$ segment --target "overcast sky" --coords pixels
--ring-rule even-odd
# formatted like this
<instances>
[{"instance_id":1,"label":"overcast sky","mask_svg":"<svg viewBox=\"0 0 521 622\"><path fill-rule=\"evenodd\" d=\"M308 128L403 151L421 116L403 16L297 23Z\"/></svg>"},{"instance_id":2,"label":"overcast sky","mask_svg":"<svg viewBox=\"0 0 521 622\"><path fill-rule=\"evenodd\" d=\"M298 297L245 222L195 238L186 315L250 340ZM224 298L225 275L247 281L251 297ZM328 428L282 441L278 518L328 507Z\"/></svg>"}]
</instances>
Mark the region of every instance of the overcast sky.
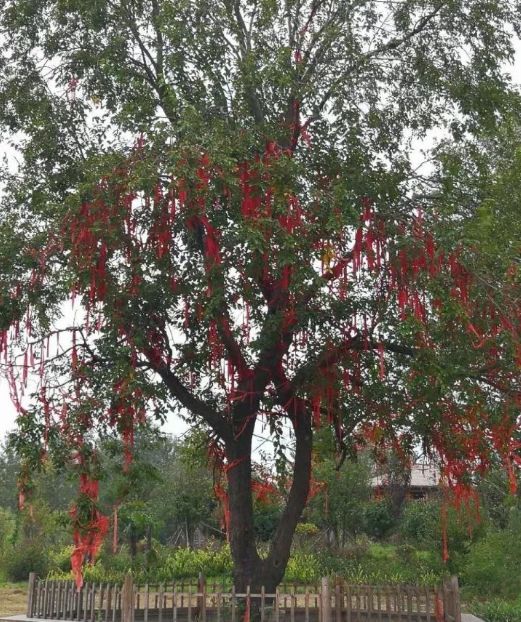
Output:
<instances>
[{"instance_id":1,"label":"overcast sky","mask_svg":"<svg viewBox=\"0 0 521 622\"><path fill-rule=\"evenodd\" d=\"M14 428L16 415L16 412L10 400L8 387L5 379L0 377L0 442L4 438L7 433ZM512 76L514 82L521 85L521 43L517 41L516 49L517 51L515 64L508 68ZM166 423L164 427L165 432L171 433L175 435L178 435L185 431L187 426L175 416L171 416ZM258 438L259 444L262 444L262 440Z\"/></svg>"}]
</instances>

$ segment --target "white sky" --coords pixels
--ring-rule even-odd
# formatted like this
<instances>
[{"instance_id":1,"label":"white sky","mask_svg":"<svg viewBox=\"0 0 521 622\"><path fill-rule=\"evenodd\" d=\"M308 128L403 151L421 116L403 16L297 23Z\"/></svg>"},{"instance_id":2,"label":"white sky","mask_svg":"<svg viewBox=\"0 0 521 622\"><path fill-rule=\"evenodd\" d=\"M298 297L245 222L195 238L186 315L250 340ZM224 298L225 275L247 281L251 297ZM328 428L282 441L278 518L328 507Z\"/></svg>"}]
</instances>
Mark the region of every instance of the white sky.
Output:
<instances>
[{"instance_id":1,"label":"white sky","mask_svg":"<svg viewBox=\"0 0 521 622\"><path fill-rule=\"evenodd\" d=\"M0 376L0 442L5 438L6 434L15 427L16 411L10 399L8 386L6 380ZM171 415L168 419L163 428L164 431L175 435L180 435L187 429L187 425L176 416ZM521 42L517 41L515 45L516 49L516 56L515 63L506 69L511 73L514 83L521 85ZM257 438L257 447L263 444L262 439Z\"/></svg>"}]
</instances>

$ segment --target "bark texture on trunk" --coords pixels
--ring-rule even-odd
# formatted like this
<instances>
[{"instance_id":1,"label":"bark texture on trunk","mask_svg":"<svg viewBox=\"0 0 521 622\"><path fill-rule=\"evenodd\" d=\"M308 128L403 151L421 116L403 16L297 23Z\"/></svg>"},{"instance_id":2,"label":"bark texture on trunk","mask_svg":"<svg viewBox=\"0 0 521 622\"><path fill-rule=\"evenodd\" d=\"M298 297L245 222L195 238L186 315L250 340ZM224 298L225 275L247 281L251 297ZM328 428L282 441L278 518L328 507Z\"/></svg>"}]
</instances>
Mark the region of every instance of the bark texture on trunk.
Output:
<instances>
[{"instance_id":1,"label":"bark texture on trunk","mask_svg":"<svg viewBox=\"0 0 521 622\"><path fill-rule=\"evenodd\" d=\"M240 437L226 443L226 451L228 462L231 467L227 472L229 504L230 511L229 538L232 557L234 564L234 581L237 591L245 591L247 585L252 585L255 581L260 561L256 548L254 526L253 505L251 488L252 484L251 454L252 444L252 434L245 431Z\"/></svg>"},{"instance_id":2,"label":"bark texture on trunk","mask_svg":"<svg viewBox=\"0 0 521 622\"><path fill-rule=\"evenodd\" d=\"M232 467L227 471L230 512L229 538L234 568L234 582L237 590L244 592L248 586L257 593L263 585L268 592L273 592L283 578L289 558L294 532L306 504L309 492L311 469L312 439L311 416L304 410L294 422L296 446L292 483L284 509L271 544L267 558L261 559L257 551L255 539L252 493L251 447L253 430L226 444L227 458Z\"/></svg>"}]
</instances>

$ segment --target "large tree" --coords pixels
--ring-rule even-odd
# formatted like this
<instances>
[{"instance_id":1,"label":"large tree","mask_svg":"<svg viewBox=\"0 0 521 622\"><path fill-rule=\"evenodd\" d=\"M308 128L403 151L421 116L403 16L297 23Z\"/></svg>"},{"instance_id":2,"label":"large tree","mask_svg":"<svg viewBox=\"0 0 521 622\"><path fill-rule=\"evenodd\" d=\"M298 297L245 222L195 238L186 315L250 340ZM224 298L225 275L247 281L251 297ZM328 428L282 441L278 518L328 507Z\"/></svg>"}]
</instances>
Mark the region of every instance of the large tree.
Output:
<instances>
[{"instance_id":1,"label":"large tree","mask_svg":"<svg viewBox=\"0 0 521 622\"><path fill-rule=\"evenodd\" d=\"M505 177L503 190L476 182L470 171L494 170L504 151L483 165L474 136L494 142L498 126L514 125L519 103L501 69L512 56L512 35L519 32L521 13L518 1L451 0L6 0L0 10L1 50L0 123L18 155L18 166L6 176L0 228L1 338L13 399L19 410L18 446L28 469L49 455L79 471L81 497L72 513L76 524L74 567L97 548L105 523L95 506L97 491L96 435L116 429L124 438L130 463L134 427L174 410L208 431L210 453L217 467L216 491L224 505L238 589L264 584L271 591L284 575L294 531L309 494L314 429L329 424L336 430L341 459L365 441L406 453L420 441L438 451L448 486L464 497L473 470L486 467L492 452L501 454L513 486L519 382L518 244L510 224L516 176ZM291 427L295 442L285 506L266 557L260 558L255 546L252 495L252 438L258 422L265 422L281 452L285 426ZM438 164L421 169L410 155L433 143ZM35 370L32 400L22 398L31 368ZM74 313L63 303L75 299Z\"/></svg>"}]
</instances>

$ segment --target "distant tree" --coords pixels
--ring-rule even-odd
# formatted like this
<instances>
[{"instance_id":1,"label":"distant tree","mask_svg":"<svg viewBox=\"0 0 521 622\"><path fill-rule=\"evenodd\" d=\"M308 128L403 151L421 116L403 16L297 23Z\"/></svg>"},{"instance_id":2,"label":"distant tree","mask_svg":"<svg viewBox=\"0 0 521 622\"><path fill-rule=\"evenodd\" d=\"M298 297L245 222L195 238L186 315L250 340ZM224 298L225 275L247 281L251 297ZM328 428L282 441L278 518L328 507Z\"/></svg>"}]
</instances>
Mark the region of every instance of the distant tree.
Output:
<instances>
[{"instance_id":1,"label":"distant tree","mask_svg":"<svg viewBox=\"0 0 521 622\"><path fill-rule=\"evenodd\" d=\"M2 484L0 487L0 508L16 511L18 503L18 497L17 480L20 473L20 460L14 451L8 449L5 444L0 444L0 481Z\"/></svg>"},{"instance_id":2,"label":"distant tree","mask_svg":"<svg viewBox=\"0 0 521 622\"><path fill-rule=\"evenodd\" d=\"M315 492L310 501L305 517L326 532L330 542L339 548L344 547L350 539L364 531L364 508L371 496L371 489L370 485L373 463L373 459L368 453L360 452L360 455L347 458L340 464L334 457L334 444L331 448L333 437L330 430L326 429L319 437L316 444L317 452L313 473Z\"/></svg>"},{"instance_id":3,"label":"distant tree","mask_svg":"<svg viewBox=\"0 0 521 622\"><path fill-rule=\"evenodd\" d=\"M154 514L162 524L163 537L169 534L170 538L177 532L181 531L184 535L183 539L187 546L193 546L195 530L199 527L205 527L206 531L211 530L214 534L219 532L219 524L216 519L217 504L213 490L213 477L208 462L207 447L201 445L201 435L192 435L187 438L174 443L173 448L172 460L161 472L161 483L154 489L150 501Z\"/></svg>"}]
</instances>

